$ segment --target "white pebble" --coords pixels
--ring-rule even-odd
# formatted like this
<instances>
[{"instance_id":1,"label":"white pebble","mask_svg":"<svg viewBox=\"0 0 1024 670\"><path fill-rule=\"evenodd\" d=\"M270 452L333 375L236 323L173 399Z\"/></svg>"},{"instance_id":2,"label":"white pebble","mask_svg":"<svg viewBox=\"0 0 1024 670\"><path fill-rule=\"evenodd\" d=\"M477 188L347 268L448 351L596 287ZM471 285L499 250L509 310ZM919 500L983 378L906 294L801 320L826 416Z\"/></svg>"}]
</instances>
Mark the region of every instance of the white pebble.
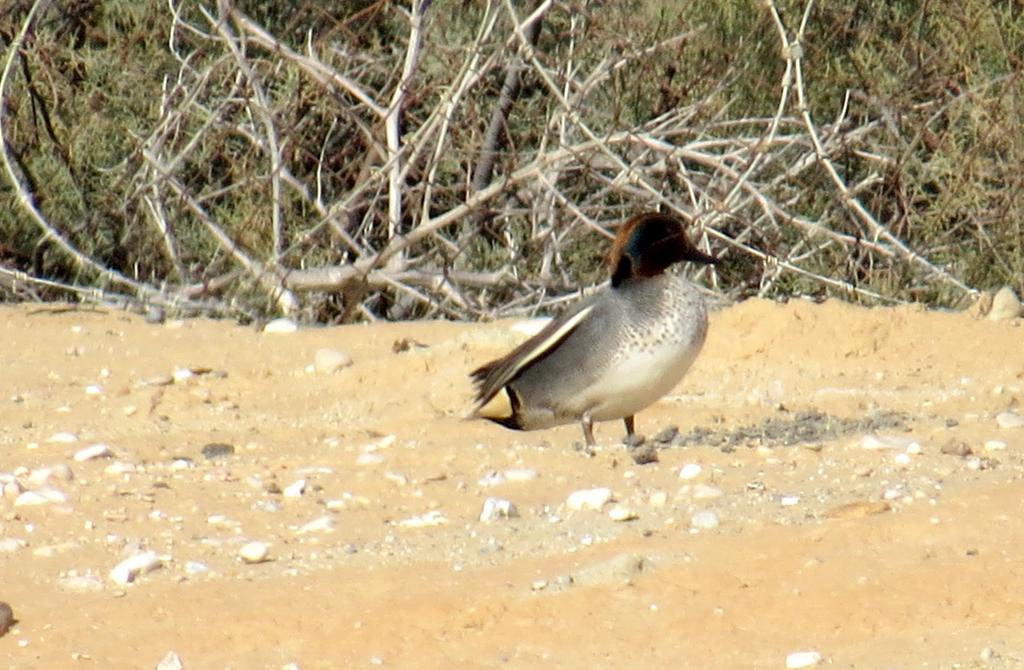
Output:
<instances>
[{"instance_id":1,"label":"white pebble","mask_svg":"<svg viewBox=\"0 0 1024 670\"><path fill-rule=\"evenodd\" d=\"M996 417L997 425L1001 428L1008 429L1024 427L1024 416L1011 411L1000 412Z\"/></svg>"},{"instance_id":2,"label":"white pebble","mask_svg":"<svg viewBox=\"0 0 1024 670\"><path fill-rule=\"evenodd\" d=\"M380 454L372 452L367 452L359 455L356 460L356 465L376 465L384 462L384 456Z\"/></svg>"},{"instance_id":3,"label":"white pebble","mask_svg":"<svg viewBox=\"0 0 1024 670\"><path fill-rule=\"evenodd\" d=\"M686 480L692 480L699 476L702 472L702 465L695 463L689 463L680 468L679 479Z\"/></svg>"},{"instance_id":4,"label":"white pebble","mask_svg":"<svg viewBox=\"0 0 1024 670\"><path fill-rule=\"evenodd\" d=\"M298 498L302 496L306 489L307 483L306 479L298 479L283 490L283 495L288 498Z\"/></svg>"},{"instance_id":5,"label":"white pebble","mask_svg":"<svg viewBox=\"0 0 1024 670\"><path fill-rule=\"evenodd\" d=\"M79 438L74 433L66 432L59 432L50 436L47 440L47 442L54 443L62 443L66 444L78 442Z\"/></svg>"},{"instance_id":6,"label":"white pebble","mask_svg":"<svg viewBox=\"0 0 1024 670\"><path fill-rule=\"evenodd\" d=\"M911 456L907 453L897 453L894 458L895 463L899 465L908 465L911 461Z\"/></svg>"},{"instance_id":7,"label":"white pebble","mask_svg":"<svg viewBox=\"0 0 1024 670\"><path fill-rule=\"evenodd\" d=\"M162 567L165 561L153 551L146 551L134 555L118 563L110 572L109 576L112 581L120 585L126 585L134 582L137 577Z\"/></svg>"},{"instance_id":8,"label":"white pebble","mask_svg":"<svg viewBox=\"0 0 1024 670\"><path fill-rule=\"evenodd\" d=\"M137 467L133 464L120 461L117 461L110 464L104 468L104 474L112 476L117 476L134 473Z\"/></svg>"},{"instance_id":9,"label":"white pebble","mask_svg":"<svg viewBox=\"0 0 1024 670\"><path fill-rule=\"evenodd\" d=\"M867 434L861 440L861 444L862 448L870 450L903 449L905 450L915 444L919 445L918 441L913 438L896 436L876 435Z\"/></svg>"},{"instance_id":10,"label":"white pebble","mask_svg":"<svg viewBox=\"0 0 1024 670\"><path fill-rule=\"evenodd\" d=\"M618 522L630 521L639 518L639 514L634 509L621 505L615 505L609 510L608 515L611 520Z\"/></svg>"},{"instance_id":11,"label":"white pebble","mask_svg":"<svg viewBox=\"0 0 1024 670\"><path fill-rule=\"evenodd\" d=\"M103 590L103 584L101 580L95 577L87 575L70 575L57 579L57 585L59 589L66 592L77 593L99 592Z\"/></svg>"},{"instance_id":12,"label":"white pebble","mask_svg":"<svg viewBox=\"0 0 1024 670\"><path fill-rule=\"evenodd\" d=\"M103 390L102 386L94 384L85 386L85 391L86 395L98 396L103 394Z\"/></svg>"},{"instance_id":13,"label":"white pebble","mask_svg":"<svg viewBox=\"0 0 1024 670\"><path fill-rule=\"evenodd\" d=\"M287 334L296 332L298 330L298 326L293 320L285 318L279 318L271 321L266 324L263 330L264 333L275 334Z\"/></svg>"},{"instance_id":14,"label":"white pebble","mask_svg":"<svg viewBox=\"0 0 1024 670\"><path fill-rule=\"evenodd\" d=\"M1014 319L1020 316L1024 312L1024 308L1013 289L1008 286L1003 286L997 291L993 297L991 307L988 313L988 319L997 321Z\"/></svg>"},{"instance_id":15,"label":"white pebble","mask_svg":"<svg viewBox=\"0 0 1024 670\"><path fill-rule=\"evenodd\" d=\"M27 542L23 539L10 537L0 538L0 554L12 553L21 549L27 546Z\"/></svg>"},{"instance_id":16,"label":"white pebble","mask_svg":"<svg viewBox=\"0 0 1024 670\"><path fill-rule=\"evenodd\" d=\"M477 481L479 486L487 488L500 485L506 482L505 476L501 473L494 471L492 471Z\"/></svg>"},{"instance_id":17,"label":"white pebble","mask_svg":"<svg viewBox=\"0 0 1024 670\"><path fill-rule=\"evenodd\" d=\"M1007 443L1003 441L999 440L987 440L984 444L984 449L987 451L1001 451L1007 449Z\"/></svg>"},{"instance_id":18,"label":"white pebble","mask_svg":"<svg viewBox=\"0 0 1024 670\"><path fill-rule=\"evenodd\" d=\"M27 491L20 494L14 501L14 506L18 507L23 506L35 506L53 503L61 503L66 502L67 498L65 494L56 489L50 488L42 488L37 490Z\"/></svg>"},{"instance_id":19,"label":"white pebble","mask_svg":"<svg viewBox=\"0 0 1024 670\"><path fill-rule=\"evenodd\" d=\"M242 546L239 550L239 556L246 564L256 564L264 562L268 559L269 551L268 545L262 542L256 541L252 541Z\"/></svg>"},{"instance_id":20,"label":"white pebble","mask_svg":"<svg viewBox=\"0 0 1024 670\"><path fill-rule=\"evenodd\" d=\"M195 376L191 369L186 367L187 368L175 368L172 374L173 382L180 384L185 382Z\"/></svg>"},{"instance_id":21,"label":"white pebble","mask_svg":"<svg viewBox=\"0 0 1024 670\"><path fill-rule=\"evenodd\" d=\"M480 521L487 523L503 519L515 518L519 516L518 511L514 503L509 500L501 498L489 497L484 502L479 518Z\"/></svg>"},{"instance_id":22,"label":"white pebble","mask_svg":"<svg viewBox=\"0 0 1024 670\"><path fill-rule=\"evenodd\" d=\"M316 351L314 357L314 370L319 373L324 374L330 374L353 364L352 358L346 353L338 350L327 348L321 348Z\"/></svg>"},{"instance_id":23,"label":"white pebble","mask_svg":"<svg viewBox=\"0 0 1024 670\"><path fill-rule=\"evenodd\" d=\"M658 508L663 507L667 504L668 497L666 491L656 491L651 493L648 499L648 503L650 506Z\"/></svg>"},{"instance_id":24,"label":"white pebble","mask_svg":"<svg viewBox=\"0 0 1024 670\"><path fill-rule=\"evenodd\" d=\"M691 518L691 526L696 529L708 530L713 529L718 527L720 523L719 518L713 511L702 511L694 514Z\"/></svg>"},{"instance_id":25,"label":"white pebble","mask_svg":"<svg viewBox=\"0 0 1024 670\"><path fill-rule=\"evenodd\" d=\"M28 476L28 482L33 486L42 487L57 482L71 482L74 478L74 473L68 465L61 463L52 466L37 468L31 471Z\"/></svg>"},{"instance_id":26,"label":"white pebble","mask_svg":"<svg viewBox=\"0 0 1024 670\"><path fill-rule=\"evenodd\" d=\"M794 506L799 504L801 500L800 496L796 495L786 495L781 497L780 502L781 506Z\"/></svg>"},{"instance_id":27,"label":"white pebble","mask_svg":"<svg viewBox=\"0 0 1024 670\"><path fill-rule=\"evenodd\" d=\"M786 658L786 668L790 670L797 670L814 666L822 662L822 657L820 653L816 651L801 651L788 654Z\"/></svg>"},{"instance_id":28,"label":"white pebble","mask_svg":"<svg viewBox=\"0 0 1024 670\"><path fill-rule=\"evenodd\" d=\"M915 442L909 445L906 449L906 453L913 455L918 455L922 453L922 449L921 445Z\"/></svg>"},{"instance_id":29,"label":"white pebble","mask_svg":"<svg viewBox=\"0 0 1024 670\"><path fill-rule=\"evenodd\" d=\"M715 486L701 484L693 485L691 496L696 500L704 500L718 498L725 494L721 489Z\"/></svg>"},{"instance_id":30,"label":"white pebble","mask_svg":"<svg viewBox=\"0 0 1024 670\"><path fill-rule=\"evenodd\" d=\"M536 470L529 468L512 468L505 470L504 475L505 479L510 482L522 482L535 480L539 476Z\"/></svg>"},{"instance_id":31,"label":"white pebble","mask_svg":"<svg viewBox=\"0 0 1024 670\"><path fill-rule=\"evenodd\" d=\"M74 454L73 459L78 462L83 462L100 458L108 458L114 456L109 446L105 444L95 444L79 450Z\"/></svg>"},{"instance_id":32,"label":"white pebble","mask_svg":"<svg viewBox=\"0 0 1024 670\"><path fill-rule=\"evenodd\" d=\"M399 527L412 528L416 528L437 526L447 524L448 520L440 511L434 510L419 516L409 518L398 522Z\"/></svg>"},{"instance_id":33,"label":"white pebble","mask_svg":"<svg viewBox=\"0 0 1024 670\"><path fill-rule=\"evenodd\" d=\"M209 566L204 563L197 561L187 561L184 566L184 570L187 575L194 576L210 572Z\"/></svg>"},{"instance_id":34,"label":"white pebble","mask_svg":"<svg viewBox=\"0 0 1024 670\"><path fill-rule=\"evenodd\" d=\"M303 534L323 532L333 532L334 528L334 521L333 517L327 515L323 515L303 525L296 530L296 534L302 535Z\"/></svg>"},{"instance_id":35,"label":"white pebble","mask_svg":"<svg viewBox=\"0 0 1024 670\"><path fill-rule=\"evenodd\" d=\"M609 488L601 487L602 488L583 489L572 492L567 499L567 507L571 510L575 511L590 510L599 510L612 499L613 495Z\"/></svg>"},{"instance_id":36,"label":"white pebble","mask_svg":"<svg viewBox=\"0 0 1024 670\"><path fill-rule=\"evenodd\" d=\"M155 667L155 670L184 670L184 664L175 652L170 651L159 661Z\"/></svg>"}]
</instances>

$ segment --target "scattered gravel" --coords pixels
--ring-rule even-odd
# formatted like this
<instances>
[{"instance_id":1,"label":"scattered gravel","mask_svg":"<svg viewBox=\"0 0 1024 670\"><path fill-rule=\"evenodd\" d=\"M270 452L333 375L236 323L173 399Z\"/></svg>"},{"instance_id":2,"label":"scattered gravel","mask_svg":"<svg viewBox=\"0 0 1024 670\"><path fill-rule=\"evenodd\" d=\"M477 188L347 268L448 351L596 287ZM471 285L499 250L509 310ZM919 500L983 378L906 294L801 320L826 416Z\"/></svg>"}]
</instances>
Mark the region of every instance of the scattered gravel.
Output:
<instances>
[{"instance_id":1,"label":"scattered gravel","mask_svg":"<svg viewBox=\"0 0 1024 670\"><path fill-rule=\"evenodd\" d=\"M685 434L678 434L672 442L673 446L714 446L727 449L742 446L752 447L781 445L786 446L830 440L845 436L882 430L905 429L910 417L903 412L883 411L861 418L842 418L816 411L798 412L790 418L767 418L761 424L742 427L734 430L716 430L704 427L697 427Z\"/></svg>"}]
</instances>

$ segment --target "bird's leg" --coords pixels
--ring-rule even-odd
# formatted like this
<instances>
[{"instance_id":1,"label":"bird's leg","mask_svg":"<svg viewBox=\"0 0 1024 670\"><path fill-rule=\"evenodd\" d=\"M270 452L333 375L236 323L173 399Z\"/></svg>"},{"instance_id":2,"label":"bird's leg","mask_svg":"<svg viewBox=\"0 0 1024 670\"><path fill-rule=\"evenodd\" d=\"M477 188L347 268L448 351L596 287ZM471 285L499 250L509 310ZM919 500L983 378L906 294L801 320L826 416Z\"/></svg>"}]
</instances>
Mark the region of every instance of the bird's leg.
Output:
<instances>
[{"instance_id":1,"label":"bird's leg","mask_svg":"<svg viewBox=\"0 0 1024 670\"><path fill-rule=\"evenodd\" d=\"M635 417L632 415L623 418L626 430L626 441L630 442L635 434Z\"/></svg>"},{"instance_id":2,"label":"bird's leg","mask_svg":"<svg viewBox=\"0 0 1024 670\"><path fill-rule=\"evenodd\" d=\"M586 446L591 447L596 446L596 442L593 433L593 423L590 411L583 412L581 419L581 424L586 442Z\"/></svg>"}]
</instances>

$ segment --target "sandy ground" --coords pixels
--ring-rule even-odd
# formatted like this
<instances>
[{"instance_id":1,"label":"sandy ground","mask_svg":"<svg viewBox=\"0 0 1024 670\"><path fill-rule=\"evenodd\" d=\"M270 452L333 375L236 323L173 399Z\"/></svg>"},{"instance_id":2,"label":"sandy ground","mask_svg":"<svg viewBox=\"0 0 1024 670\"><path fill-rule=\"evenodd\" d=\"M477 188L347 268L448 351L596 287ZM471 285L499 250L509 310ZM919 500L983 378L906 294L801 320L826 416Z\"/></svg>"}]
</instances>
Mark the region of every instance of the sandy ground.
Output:
<instances>
[{"instance_id":1,"label":"sandy ground","mask_svg":"<svg viewBox=\"0 0 1024 670\"><path fill-rule=\"evenodd\" d=\"M0 468L10 486L0 501L0 599L11 604L18 621L0 640L0 666L7 668L152 668L172 651L186 668L570 668L784 668L790 652L818 651L826 668L1015 668L1024 666L1024 428L1001 428L995 419L1024 398L1024 327L911 308L866 310L839 303L749 301L714 313L705 352L674 393L638 416L638 429L651 437L674 424L681 435L661 447L657 464L634 465L617 422L598 426L599 450L589 457L573 447L582 438L576 426L526 434L463 419L471 393L467 370L505 351L516 339L508 324L401 323L317 329L274 335L230 323L196 320L154 326L131 314L40 306L0 307ZM155 550L163 566L123 586L108 575L124 557ZM616 499L599 511L571 511L565 503L571 491L608 486ZM324 346L346 351L355 363L331 375L309 371L315 352ZM483 523L478 516L488 496L514 502L520 517ZM66 502L14 505L20 490L64 493ZM268 562L243 564L238 549L251 540L269 544ZM73 454L98 442L109 446L114 457L77 462ZM693 528L691 520L712 511L720 522L716 528ZM202 449L209 444L231 444L235 453L208 458ZM616 506L636 514L629 522L609 518ZM50 441L61 431L75 435L77 443Z\"/></svg>"}]
</instances>

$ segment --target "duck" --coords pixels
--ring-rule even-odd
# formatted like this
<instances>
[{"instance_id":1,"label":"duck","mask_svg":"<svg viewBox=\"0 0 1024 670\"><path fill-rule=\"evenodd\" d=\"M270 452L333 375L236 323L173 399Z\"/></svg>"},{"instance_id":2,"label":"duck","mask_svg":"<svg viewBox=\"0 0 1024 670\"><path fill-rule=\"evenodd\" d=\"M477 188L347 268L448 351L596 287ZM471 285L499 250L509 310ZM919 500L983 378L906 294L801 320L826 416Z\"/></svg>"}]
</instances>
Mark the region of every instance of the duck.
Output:
<instances>
[{"instance_id":1,"label":"duck","mask_svg":"<svg viewBox=\"0 0 1024 670\"><path fill-rule=\"evenodd\" d=\"M707 309L699 288L681 276L667 271L680 262L714 265L720 260L700 250L686 235L686 224L674 215L658 212L638 214L620 226L608 256L610 281L607 286L569 308L534 335L502 357L486 363L469 373L475 385L475 405L469 417L489 420L510 429L530 431L579 422L587 447L595 447L593 423L622 419L626 429L626 444L636 444L635 415L667 394L686 374L702 349L708 332Z\"/></svg>"}]
</instances>

